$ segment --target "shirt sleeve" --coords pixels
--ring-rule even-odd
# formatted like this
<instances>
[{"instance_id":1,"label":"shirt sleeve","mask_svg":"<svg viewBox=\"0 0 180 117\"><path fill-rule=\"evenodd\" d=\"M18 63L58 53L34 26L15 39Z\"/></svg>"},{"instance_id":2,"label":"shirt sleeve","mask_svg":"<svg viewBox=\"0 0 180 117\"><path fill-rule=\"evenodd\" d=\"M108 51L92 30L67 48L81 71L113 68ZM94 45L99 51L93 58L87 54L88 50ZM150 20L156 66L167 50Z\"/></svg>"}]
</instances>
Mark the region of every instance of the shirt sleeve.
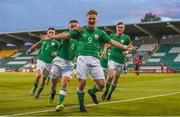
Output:
<instances>
[{"instance_id":1,"label":"shirt sleeve","mask_svg":"<svg viewBox=\"0 0 180 117\"><path fill-rule=\"evenodd\" d=\"M133 41L131 39L127 34L128 44L129 44Z\"/></svg>"},{"instance_id":2,"label":"shirt sleeve","mask_svg":"<svg viewBox=\"0 0 180 117\"><path fill-rule=\"evenodd\" d=\"M54 40L56 44L56 47L59 47L61 45L59 41L55 40Z\"/></svg>"},{"instance_id":3,"label":"shirt sleeve","mask_svg":"<svg viewBox=\"0 0 180 117\"><path fill-rule=\"evenodd\" d=\"M42 42L45 41L41 39L38 43L40 44L38 45L42 45Z\"/></svg>"},{"instance_id":4,"label":"shirt sleeve","mask_svg":"<svg viewBox=\"0 0 180 117\"><path fill-rule=\"evenodd\" d=\"M113 34L110 34L109 37L111 39L113 39Z\"/></svg>"},{"instance_id":5,"label":"shirt sleeve","mask_svg":"<svg viewBox=\"0 0 180 117\"><path fill-rule=\"evenodd\" d=\"M107 32L106 34L103 30L102 32L102 36L101 37L103 41L103 42L107 43L111 40L107 34Z\"/></svg>"}]
</instances>

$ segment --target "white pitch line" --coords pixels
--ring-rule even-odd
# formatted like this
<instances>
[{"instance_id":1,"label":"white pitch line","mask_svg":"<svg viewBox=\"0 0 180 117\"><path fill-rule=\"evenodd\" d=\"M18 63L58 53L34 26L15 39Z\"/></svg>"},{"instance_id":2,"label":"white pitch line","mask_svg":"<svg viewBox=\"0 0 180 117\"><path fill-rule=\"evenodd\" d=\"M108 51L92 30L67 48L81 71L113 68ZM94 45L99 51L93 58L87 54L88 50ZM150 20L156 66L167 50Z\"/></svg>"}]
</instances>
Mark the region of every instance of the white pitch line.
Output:
<instances>
[{"instance_id":1,"label":"white pitch line","mask_svg":"<svg viewBox=\"0 0 180 117\"><path fill-rule=\"evenodd\" d=\"M158 97L168 96L171 95L180 94L180 91L179 91L177 92L176 92L164 94L157 95L151 96L142 97L130 99L124 100L113 101L107 102L102 102L96 105L97 104L89 104L85 106L87 107L96 106L100 105L104 105L108 104L117 103L126 102L133 101L146 99ZM6 116L18 116L22 115L20 116L25 115L34 114L44 112L54 111L54 107L53 109L44 110L38 111L29 112L23 113L14 114L8 115L3 115ZM66 107L65 110L80 107L76 105L77 106L74 106Z\"/></svg>"}]
</instances>

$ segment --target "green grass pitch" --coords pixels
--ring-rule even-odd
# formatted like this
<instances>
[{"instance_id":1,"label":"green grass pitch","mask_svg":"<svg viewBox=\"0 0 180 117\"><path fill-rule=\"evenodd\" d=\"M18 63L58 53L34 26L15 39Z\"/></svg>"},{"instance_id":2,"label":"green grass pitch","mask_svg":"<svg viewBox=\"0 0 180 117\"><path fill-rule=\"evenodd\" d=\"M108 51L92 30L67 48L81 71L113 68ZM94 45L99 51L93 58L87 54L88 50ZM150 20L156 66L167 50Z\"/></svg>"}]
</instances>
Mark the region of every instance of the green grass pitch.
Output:
<instances>
[{"instance_id":1,"label":"green grass pitch","mask_svg":"<svg viewBox=\"0 0 180 117\"><path fill-rule=\"evenodd\" d=\"M154 116L180 116L180 74L144 74L146 73L140 74L140 78L136 78L135 73L129 73L126 75L124 75L119 79L118 86L112 96L111 102L101 101L101 92L97 94L100 104L96 105L92 103L91 99L87 93L88 90L94 83L91 78L88 78L85 91L85 104L86 102L88 113L80 113L78 109L78 101L76 93L77 83L76 79L72 78L70 83L68 87L68 92L65 99L64 103L65 107L62 112L55 112L54 109L56 107L57 99L57 95L56 95L54 103L50 104L48 100L50 89L50 84L46 86L41 95L39 99L35 99L34 96L30 96L30 91L33 85L35 73L17 73L13 72L11 73L0 73L0 115L6 115L39 116L37 115L44 116L87 116L91 115L96 116ZM58 83L57 93L59 91L60 83Z\"/></svg>"}]
</instances>

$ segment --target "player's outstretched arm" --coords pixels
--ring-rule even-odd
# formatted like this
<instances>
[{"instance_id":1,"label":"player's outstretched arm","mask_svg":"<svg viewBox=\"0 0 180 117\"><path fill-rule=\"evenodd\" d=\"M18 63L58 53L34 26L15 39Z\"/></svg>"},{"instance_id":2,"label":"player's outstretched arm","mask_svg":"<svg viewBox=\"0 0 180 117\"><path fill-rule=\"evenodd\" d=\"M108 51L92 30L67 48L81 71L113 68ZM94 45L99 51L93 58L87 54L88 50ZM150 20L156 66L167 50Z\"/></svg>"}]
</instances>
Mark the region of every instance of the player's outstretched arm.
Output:
<instances>
[{"instance_id":1,"label":"player's outstretched arm","mask_svg":"<svg viewBox=\"0 0 180 117\"><path fill-rule=\"evenodd\" d=\"M29 36L33 37L40 38L41 34L40 35L31 33L32 32L28 32Z\"/></svg>"},{"instance_id":2,"label":"player's outstretched arm","mask_svg":"<svg viewBox=\"0 0 180 117\"><path fill-rule=\"evenodd\" d=\"M118 48L125 49L123 50L127 50L127 46L120 43L112 39L108 42L108 43Z\"/></svg>"},{"instance_id":3,"label":"player's outstretched arm","mask_svg":"<svg viewBox=\"0 0 180 117\"><path fill-rule=\"evenodd\" d=\"M37 43L33 44L26 52L27 55L28 53L29 55L30 51L31 53L34 48L38 48L40 45L38 41Z\"/></svg>"},{"instance_id":4,"label":"player's outstretched arm","mask_svg":"<svg viewBox=\"0 0 180 117\"><path fill-rule=\"evenodd\" d=\"M71 39L71 37L70 33L66 32L62 32L64 33L60 33L52 36L49 38L58 39Z\"/></svg>"},{"instance_id":5,"label":"player's outstretched arm","mask_svg":"<svg viewBox=\"0 0 180 117\"><path fill-rule=\"evenodd\" d=\"M125 49L123 50L133 51L133 48L131 46L127 46L120 43L112 39L109 41L109 45L110 44L118 48Z\"/></svg>"},{"instance_id":6,"label":"player's outstretched arm","mask_svg":"<svg viewBox=\"0 0 180 117\"><path fill-rule=\"evenodd\" d=\"M45 40L50 40L51 38L47 35L40 35L40 37L38 38Z\"/></svg>"},{"instance_id":7,"label":"player's outstretched arm","mask_svg":"<svg viewBox=\"0 0 180 117\"><path fill-rule=\"evenodd\" d=\"M71 39L72 37L70 33L68 32L64 32L62 33L61 33L51 36L51 38L58 39ZM78 27L73 30L75 30L80 33L81 31L82 33L82 29L83 30L81 26L78 26Z\"/></svg>"}]
</instances>

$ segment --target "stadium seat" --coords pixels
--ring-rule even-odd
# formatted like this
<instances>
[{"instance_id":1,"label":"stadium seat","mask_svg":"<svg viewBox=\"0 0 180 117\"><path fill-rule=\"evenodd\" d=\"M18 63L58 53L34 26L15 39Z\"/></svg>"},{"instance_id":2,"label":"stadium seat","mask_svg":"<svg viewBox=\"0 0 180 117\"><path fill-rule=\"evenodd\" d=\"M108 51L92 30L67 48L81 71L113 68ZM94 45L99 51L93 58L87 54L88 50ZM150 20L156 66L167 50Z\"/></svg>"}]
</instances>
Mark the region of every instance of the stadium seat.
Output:
<instances>
[{"instance_id":1,"label":"stadium seat","mask_svg":"<svg viewBox=\"0 0 180 117\"><path fill-rule=\"evenodd\" d=\"M16 50L3 50L1 51L0 52L0 56L7 58L11 56L16 53Z\"/></svg>"}]
</instances>

